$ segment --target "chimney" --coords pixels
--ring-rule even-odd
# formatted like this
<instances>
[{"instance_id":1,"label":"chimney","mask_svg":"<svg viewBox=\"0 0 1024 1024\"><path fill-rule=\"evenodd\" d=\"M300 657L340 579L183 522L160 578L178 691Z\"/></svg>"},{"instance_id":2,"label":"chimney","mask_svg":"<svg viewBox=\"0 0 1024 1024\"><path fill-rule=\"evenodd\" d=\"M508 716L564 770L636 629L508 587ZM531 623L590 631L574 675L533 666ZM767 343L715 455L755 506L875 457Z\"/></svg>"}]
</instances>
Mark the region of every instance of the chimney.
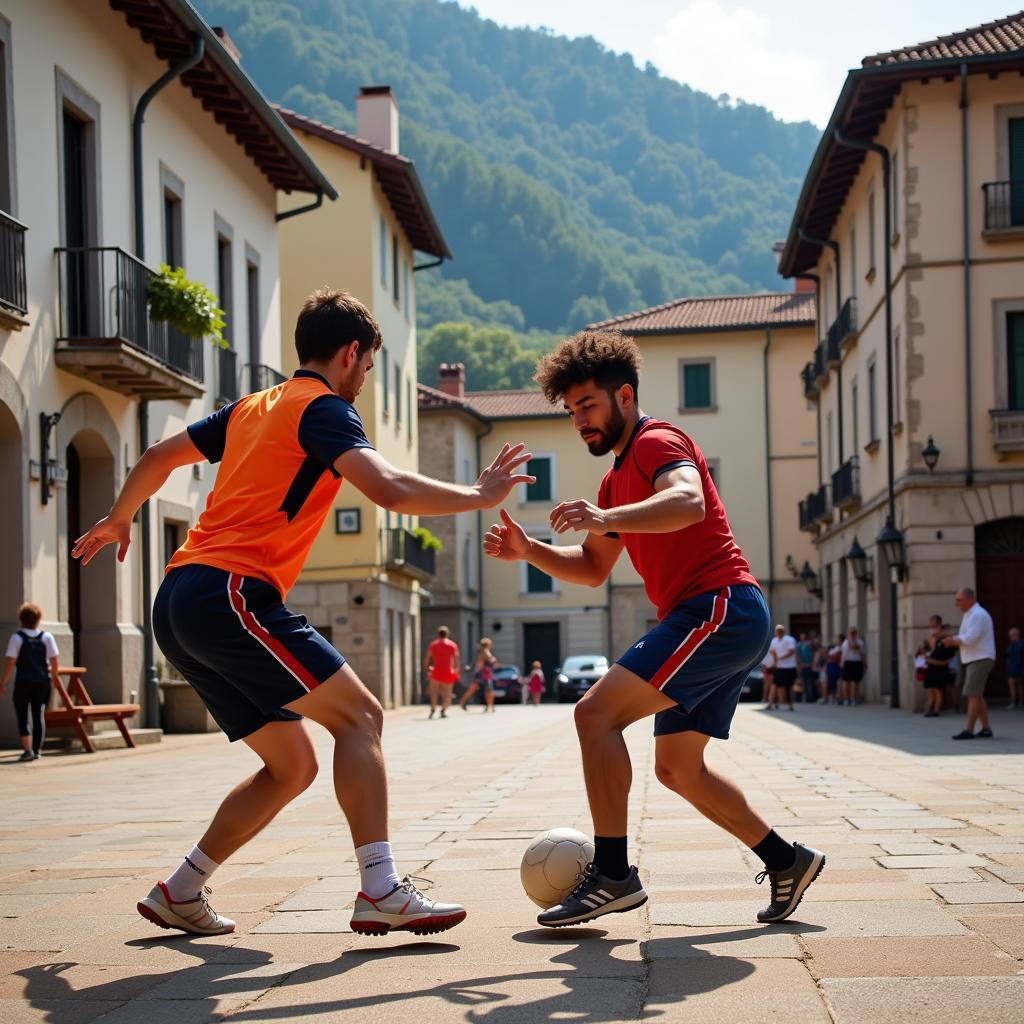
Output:
<instances>
[{"instance_id":1,"label":"chimney","mask_svg":"<svg viewBox=\"0 0 1024 1024\"><path fill-rule=\"evenodd\" d=\"M465 368L463 363L441 363L438 369L438 390L457 398L463 398L465 393Z\"/></svg>"},{"instance_id":2,"label":"chimney","mask_svg":"<svg viewBox=\"0 0 1024 1024\"><path fill-rule=\"evenodd\" d=\"M221 26L212 26L212 31L220 40L222 44L235 61L240 64L241 60L241 53L225 28Z\"/></svg>"},{"instance_id":3,"label":"chimney","mask_svg":"<svg viewBox=\"0 0 1024 1024\"><path fill-rule=\"evenodd\" d=\"M356 100L356 135L382 148L388 152L397 154L399 150L399 126L398 107L389 85L383 86L370 86L361 88Z\"/></svg>"}]
</instances>

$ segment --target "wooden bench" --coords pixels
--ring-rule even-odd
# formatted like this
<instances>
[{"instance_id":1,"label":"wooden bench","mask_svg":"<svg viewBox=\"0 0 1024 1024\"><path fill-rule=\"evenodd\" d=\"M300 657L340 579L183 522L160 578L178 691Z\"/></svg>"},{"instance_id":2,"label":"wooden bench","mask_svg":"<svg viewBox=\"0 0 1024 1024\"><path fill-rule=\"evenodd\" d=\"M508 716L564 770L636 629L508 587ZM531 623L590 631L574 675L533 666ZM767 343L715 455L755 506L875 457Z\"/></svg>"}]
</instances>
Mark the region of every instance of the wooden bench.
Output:
<instances>
[{"instance_id":1,"label":"wooden bench","mask_svg":"<svg viewBox=\"0 0 1024 1024\"><path fill-rule=\"evenodd\" d=\"M135 743L124 721L138 714L141 707L137 704L95 704L89 695L82 678L88 669L82 667L60 667L57 675L68 677L67 687L58 679L54 685L64 706L47 710L45 716L47 725L73 727L87 752L95 752L95 746L84 726L85 721L114 720L128 747L136 747Z\"/></svg>"}]
</instances>

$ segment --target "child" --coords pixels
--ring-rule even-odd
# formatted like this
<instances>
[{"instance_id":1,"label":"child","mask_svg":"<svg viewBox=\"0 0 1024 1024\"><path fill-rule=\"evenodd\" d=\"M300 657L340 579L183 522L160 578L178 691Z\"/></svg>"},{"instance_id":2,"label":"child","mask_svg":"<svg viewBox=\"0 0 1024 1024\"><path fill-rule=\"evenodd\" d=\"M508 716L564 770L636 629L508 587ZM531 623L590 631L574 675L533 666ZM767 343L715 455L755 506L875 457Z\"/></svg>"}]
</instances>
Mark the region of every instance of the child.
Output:
<instances>
[{"instance_id":1,"label":"child","mask_svg":"<svg viewBox=\"0 0 1024 1024\"><path fill-rule=\"evenodd\" d=\"M0 682L0 696L4 693L12 671L17 668L13 696L23 751L18 762L29 762L39 758L45 733L45 709L51 693L51 680L57 680L59 651L54 636L38 628L43 612L37 604L25 603L18 608L18 618L21 628L10 639ZM32 719L31 734L28 723L30 710Z\"/></svg>"},{"instance_id":2,"label":"child","mask_svg":"<svg viewBox=\"0 0 1024 1024\"><path fill-rule=\"evenodd\" d=\"M531 672L529 677L528 688L530 698L534 706L539 706L545 686L545 681L540 661L534 661L531 666Z\"/></svg>"}]
</instances>

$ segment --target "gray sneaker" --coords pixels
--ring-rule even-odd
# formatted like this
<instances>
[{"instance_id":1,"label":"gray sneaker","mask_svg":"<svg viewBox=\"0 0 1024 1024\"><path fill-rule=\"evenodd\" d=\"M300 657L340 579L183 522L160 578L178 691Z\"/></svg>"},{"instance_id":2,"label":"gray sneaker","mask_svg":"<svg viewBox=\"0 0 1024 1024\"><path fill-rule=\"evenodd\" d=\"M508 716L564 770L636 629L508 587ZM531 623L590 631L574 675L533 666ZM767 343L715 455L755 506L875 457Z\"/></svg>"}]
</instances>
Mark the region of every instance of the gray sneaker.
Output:
<instances>
[{"instance_id":1,"label":"gray sneaker","mask_svg":"<svg viewBox=\"0 0 1024 1024\"><path fill-rule=\"evenodd\" d=\"M418 935L434 934L453 928L467 917L463 906L430 901L414 883L418 881L430 885L426 880L406 875L398 886L389 893L375 900L361 892L357 895L350 925L353 932L370 935L384 935L394 931L409 931Z\"/></svg>"},{"instance_id":2,"label":"gray sneaker","mask_svg":"<svg viewBox=\"0 0 1024 1024\"><path fill-rule=\"evenodd\" d=\"M575 888L557 905L538 915L537 921L541 926L558 927L583 923L607 914L623 912L637 908L645 903L648 897L640 881L636 867L632 866L626 879L617 881L600 875L596 864L590 863L587 867Z\"/></svg>"},{"instance_id":3,"label":"gray sneaker","mask_svg":"<svg viewBox=\"0 0 1024 1024\"><path fill-rule=\"evenodd\" d=\"M232 933L235 929L235 921L218 915L210 906L206 896L211 892L207 887L201 890L193 900L173 901L165 884L159 881L144 899L138 902L137 909L142 917L162 928L173 928L199 935L218 935Z\"/></svg>"},{"instance_id":4,"label":"gray sneaker","mask_svg":"<svg viewBox=\"0 0 1024 1024\"><path fill-rule=\"evenodd\" d=\"M826 860L824 853L815 849L794 842L795 859L793 866L784 871L773 872L766 869L759 873L755 881L760 885L767 876L770 880L771 900L768 907L757 913L757 920L763 922L775 922L784 920L796 910L805 891L821 872Z\"/></svg>"}]
</instances>

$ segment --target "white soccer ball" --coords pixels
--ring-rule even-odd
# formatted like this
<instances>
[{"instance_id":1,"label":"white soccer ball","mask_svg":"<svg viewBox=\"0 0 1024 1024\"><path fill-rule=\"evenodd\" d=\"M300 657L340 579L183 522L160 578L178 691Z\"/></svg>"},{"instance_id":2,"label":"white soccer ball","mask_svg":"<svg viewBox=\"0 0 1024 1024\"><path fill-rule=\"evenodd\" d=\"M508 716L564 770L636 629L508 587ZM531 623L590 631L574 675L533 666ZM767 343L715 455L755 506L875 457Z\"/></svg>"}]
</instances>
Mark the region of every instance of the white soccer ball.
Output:
<instances>
[{"instance_id":1,"label":"white soccer ball","mask_svg":"<svg viewBox=\"0 0 1024 1024\"><path fill-rule=\"evenodd\" d=\"M555 828L536 836L525 851L520 868L521 883L527 896L542 909L547 909L558 904L574 887L588 864L593 861L595 850L593 842L582 833L572 828Z\"/></svg>"}]
</instances>

